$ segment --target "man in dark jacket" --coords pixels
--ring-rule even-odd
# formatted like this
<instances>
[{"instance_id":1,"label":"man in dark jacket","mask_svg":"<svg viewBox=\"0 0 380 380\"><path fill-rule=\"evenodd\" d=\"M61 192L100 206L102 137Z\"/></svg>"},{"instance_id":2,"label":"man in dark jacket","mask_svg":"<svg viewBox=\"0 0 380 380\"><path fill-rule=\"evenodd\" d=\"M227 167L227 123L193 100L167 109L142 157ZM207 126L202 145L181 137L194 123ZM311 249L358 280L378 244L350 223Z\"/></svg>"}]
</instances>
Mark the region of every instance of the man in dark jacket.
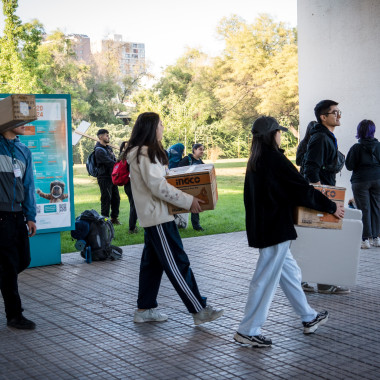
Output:
<instances>
[{"instance_id":1,"label":"man in dark jacket","mask_svg":"<svg viewBox=\"0 0 380 380\"><path fill-rule=\"evenodd\" d=\"M116 158L110 146L108 145L110 141L108 129L99 129L97 135L99 140L95 146L95 161L99 171L97 179L100 188L101 196L101 214L105 217L109 217L111 208L111 222L114 224L121 225L120 221L118 220L120 201L120 197L118 187L112 183L112 176L113 167L116 161Z\"/></svg>"},{"instance_id":2,"label":"man in dark jacket","mask_svg":"<svg viewBox=\"0 0 380 380\"><path fill-rule=\"evenodd\" d=\"M332 100L322 100L315 106L314 111L318 123L313 127L304 160L304 172L303 174L308 181L313 184L320 184L324 185L335 186L336 182L336 173L330 169L336 163L338 151L338 146L334 131L337 126L340 126L341 112L338 108L338 103ZM318 284L318 292L328 294L345 294L351 291L347 288L332 285ZM303 290L313 292L314 288L303 282Z\"/></svg>"},{"instance_id":3,"label":"man in dark jacket","mask_svg":"<svg viewBox=\"0 0 380 380\"><path fill-rule=\"evenodd\" d=\"M311 183L335 186L336 182L336 173L328 169L329 166L333 165L336 159L338 147L336 138L334 134L335 127L340 126L341 111L337 107L338 103L331 100L323 100L317 104L314 110L318 122L310 132L311 136L308 144L304 162L304 177Z\"/></svg>"},{"instance_id":4,"label":"man in dark jacket","mask_svg":"<svg viewBox=\"0 0 380 380\"><path fill-rule=\"evenodd\" d=\"M33 175L32 155L29 149L19 141L18 135L25 134L25 127L21 126L4 132L0 136L0 259L0 287L4 302L7 321L7 326L19 329L35 329L35 323L23 317L23 310L18 288L18 275L29 266L31 260L29 238L36 234L36 216L35 191Z\"/></svg>"}]
</instances>

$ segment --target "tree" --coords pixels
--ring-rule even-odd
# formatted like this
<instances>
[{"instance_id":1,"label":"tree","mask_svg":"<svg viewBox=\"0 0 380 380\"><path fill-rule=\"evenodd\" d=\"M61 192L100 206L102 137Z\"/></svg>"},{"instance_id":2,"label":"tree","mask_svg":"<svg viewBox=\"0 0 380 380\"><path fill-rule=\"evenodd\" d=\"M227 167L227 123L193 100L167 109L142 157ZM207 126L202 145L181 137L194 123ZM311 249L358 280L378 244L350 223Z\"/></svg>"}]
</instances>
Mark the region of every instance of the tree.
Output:
<instances>
[{"instance_id":1,"label":"tree","mask_svg":"<svg viewBox=\"0 0 380 380\"><path fill-rule=\"evenodd\" d=\"M226 40L226 47L221 57L217 59L215 67L219 84L216 94L223 105L224 111L224 117L234 122L247 126L260 114L267 114L277 117L289 117L293 124L298 121L294 119L298 106L297 51L295 30L287 27L282 23L276 23L269 15L262 15L252 24L246 24L242 19L235 16L221 20L218 32Z\"/></svg>"},{"instance_id":2,"label":"tree","mask_svg":"<svg viewBox=\"0 0 380 380\"><path fill-rule=\"evenodd\" d=\"M150 110L160 113L166 128L164 144L168 145L180 141L190 146L194 141L201 141L210 149L221 152L225 157L232 157L248 155L250 142L250 131L252 123L259 115L264 114L276 117L286 126L293 128L298 125L298 96L296 32L282 23L276 23L269 15L260 15L253 24L246 23L242 18L235 16L221 20L218 30L219 35L225 42L225 49L219 57L212 58L195 49L190 49L171 66L164 71L163 76L153 89L145 90L135 97L137 106L136 113ZM297 142L294 136L290 134L287 138L289 148Z\"/></svg>"},{"instance_id":3,"label":"tree","mask_svg":"<svg viewBox=\"0 0 380 380\"><path fill-rule=\"evenodd\" d=\"M42 26L35 22L29 24L23 25L19 17L15 14L18 4L18 0L2 0L3 6L3 13L5 17L5 22L4 33L0 40L0 80L1 92L8 93L25 93L36 92L37 88L37 79L33 69L34 68L33 59L36 54L37 47L41 38L42 30Z\"/></svg>"},{"instance_id":4,"label":"tree","mask_svg":"<svg viewBox=\"0 0 380 380\"><path fill-rule=\"evenodd\" d=\"M38 66L36 70L38 77L38 85L41 92L48 94L70 94L72 101L72 114L74 121L87 118L90 110L90 104L86 101L87 91L86 82L90 74L90 66L77 61L69 39L66 38L62 31L57 30L46 37L44 43L39 46L37 60Z\"/></svg>"}]
</instances>

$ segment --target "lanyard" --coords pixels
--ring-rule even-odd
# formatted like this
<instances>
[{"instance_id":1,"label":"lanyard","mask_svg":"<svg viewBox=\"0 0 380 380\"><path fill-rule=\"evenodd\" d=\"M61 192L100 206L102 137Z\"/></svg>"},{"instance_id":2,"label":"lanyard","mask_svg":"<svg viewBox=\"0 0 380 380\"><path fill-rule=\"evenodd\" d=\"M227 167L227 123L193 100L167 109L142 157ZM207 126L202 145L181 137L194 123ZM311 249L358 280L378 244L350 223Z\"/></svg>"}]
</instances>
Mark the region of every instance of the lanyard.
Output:
<instances>
[{"instance_id":1,"label":"lanyard","mask_svg":"<svg viewBox=\"0 0 380 380\"><path fill-rule=\"evenodd\" d=\"M12 162L13 170L15 178L21 177L21 170L19 165L16 159L15 152L15 142L13 139L13 144L6 139L4 139L6 143L8 149L10 153L12 158Z\"/></svg>"}]
</instances>

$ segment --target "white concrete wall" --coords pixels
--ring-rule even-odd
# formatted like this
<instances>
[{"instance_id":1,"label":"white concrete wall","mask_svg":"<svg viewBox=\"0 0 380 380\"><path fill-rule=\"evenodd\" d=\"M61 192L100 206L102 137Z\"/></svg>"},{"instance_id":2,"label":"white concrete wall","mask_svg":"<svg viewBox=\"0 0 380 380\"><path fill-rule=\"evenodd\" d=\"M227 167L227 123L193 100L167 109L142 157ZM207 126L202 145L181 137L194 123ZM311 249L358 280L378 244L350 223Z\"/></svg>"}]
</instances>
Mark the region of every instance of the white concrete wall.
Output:
<instances>
[{"instance_id":1,"label":"white concrete wall","mask_svg":"<svg viewBox=\"0 0 380 380\"><path fill-rule=\"evenodd\" d=\"M374 121L377 127L376 136L380 141L380 0L298 0L298 30L299 64L300 121L301 139L304 135L308 122L315 119L313 110L316 103L323 99L331 99L337 101L342 112L341 126L335 128L335 134L338 140L339 150L346 155L350 147L355 143L356 127L361 120L366 118ZM341 176L337 175L337 185L347 187L346 203L352 195L350 181L351 173L344 169Z\"/></svg>"}]
</instances>

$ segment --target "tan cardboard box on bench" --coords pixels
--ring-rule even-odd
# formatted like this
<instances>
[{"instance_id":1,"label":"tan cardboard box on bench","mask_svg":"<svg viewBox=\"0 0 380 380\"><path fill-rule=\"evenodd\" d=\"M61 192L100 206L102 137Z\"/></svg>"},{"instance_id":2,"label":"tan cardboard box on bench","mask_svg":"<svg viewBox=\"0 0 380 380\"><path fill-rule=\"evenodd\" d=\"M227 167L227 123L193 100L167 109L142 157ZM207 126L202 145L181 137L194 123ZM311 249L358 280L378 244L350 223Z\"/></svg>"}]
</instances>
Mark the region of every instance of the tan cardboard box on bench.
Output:
<instances>
[{"instance_id":1,"label":"tan cardboard box on bench","mask_svg":"<svg viewBox=\"0 0 380 380\"><path fill-rule=\"evenodd\" d=\"M211 164L203 164L199 165L195 165L175 168L169 170L169 173L166 177L168 183L184 192L192 195L204 201L201 205L202 210L213 210L217 202L218 198L215 170L214 166ZM170 204L168 204L169 213L171 214L188 213L189 211Z\"/></svg>"},{"instance_id":2,"label":"tan cardboard box on bench","mask_svg":"<svg viewBox=\"0 0 380 380\"><path fill-rule=\"evenodd\" d=\"M335 217L335 216L328 213L325 213L304 207L297 207L295 211L295 225L306 227L322 228L335 229L342 229L342 220ZM346 188L342 187L336 187L324 185L314 185L314 188L320 191L330 199L339 204L344 205L345 195Z\"/></svg>"},{"instance_id":3,"label":"tan cardboard box on bench","mask_svg":"<svg viewBox=\"0 0 380 380\"><path fill-rule=\"evenodd\" d=\"M37 120L37 115L35 97L34 95L13 94L1 100L0 101L0 132L4 132L10 129L26 124L35 120Z\"/></svg>"}]
</instances>

